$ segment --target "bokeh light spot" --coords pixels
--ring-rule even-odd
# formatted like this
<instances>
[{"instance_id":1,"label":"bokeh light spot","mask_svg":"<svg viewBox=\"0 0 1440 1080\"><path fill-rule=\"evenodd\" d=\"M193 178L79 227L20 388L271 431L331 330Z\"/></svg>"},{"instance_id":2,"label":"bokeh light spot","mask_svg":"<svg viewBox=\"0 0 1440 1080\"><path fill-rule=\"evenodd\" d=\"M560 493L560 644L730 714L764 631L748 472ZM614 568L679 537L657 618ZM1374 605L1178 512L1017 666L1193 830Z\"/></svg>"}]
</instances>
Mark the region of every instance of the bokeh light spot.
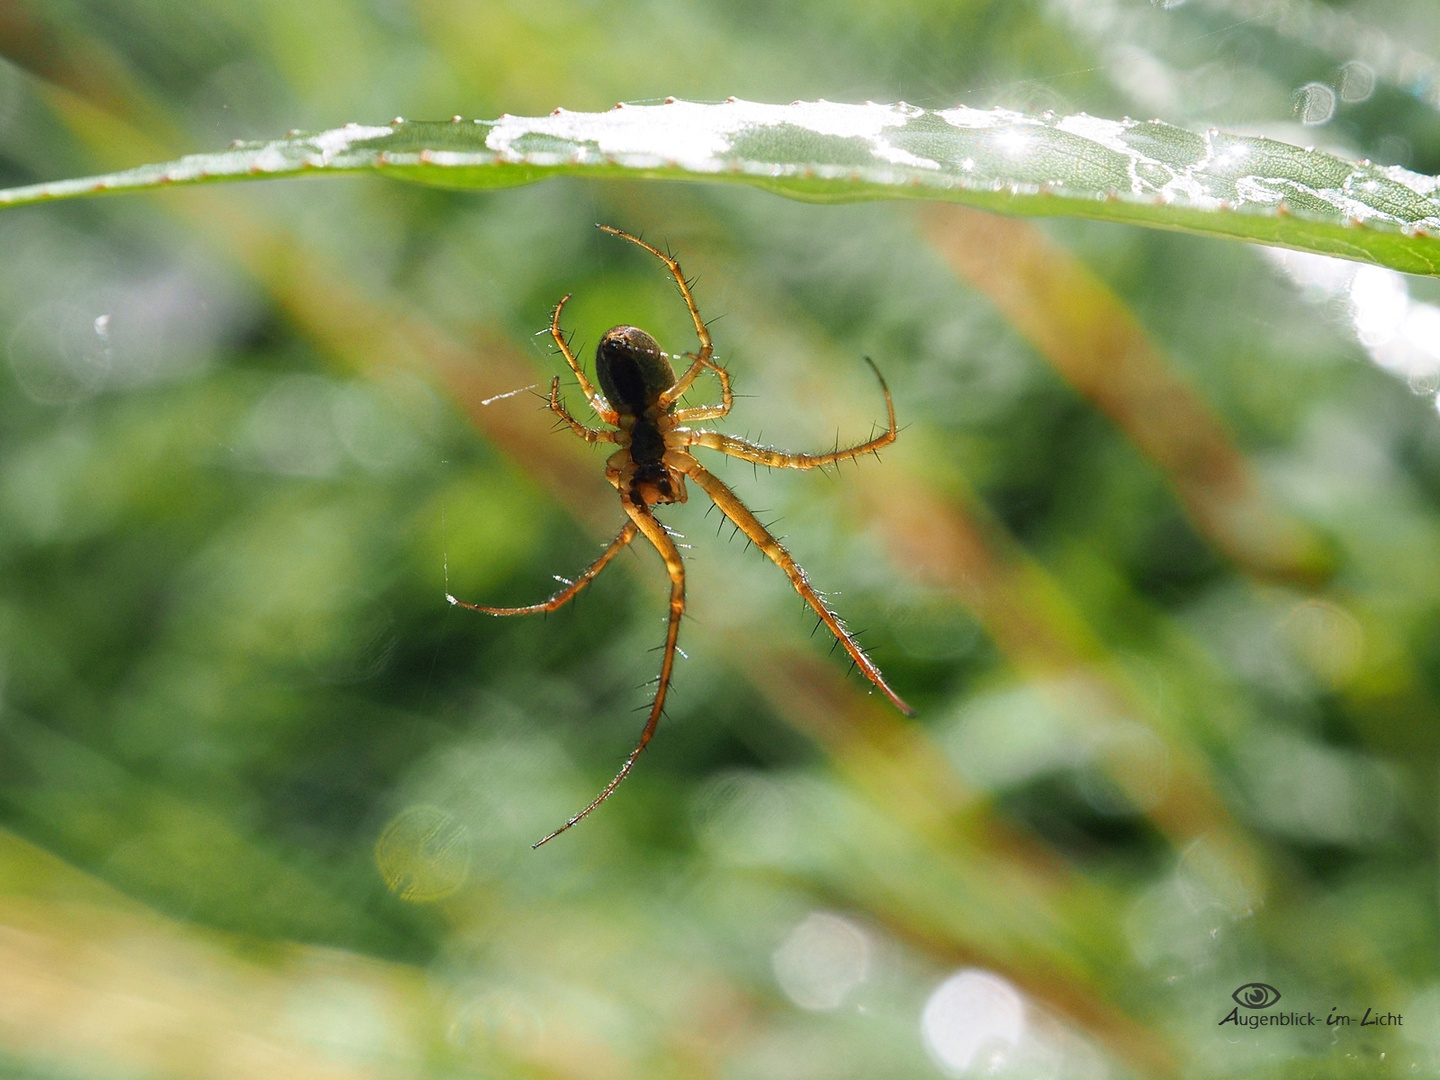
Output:
<instances>
[{"instance_id":1,"label":"bokeh light spot","mask_svg":"<svg viewBox=\"0 0 1440 1080\"><path fill-rule=\"evenodd\" d=\"M15 379L27 396L37 403L51 405L72 403L91 396L102 388L109 373L112 359L108 341L108 322L102 325L96 317L70 304L52 303L37 308L19 322L9 338L9 359Z\"/></svg>"},{"instance_id":2,"label":"bokeh light spot","mask_svg":"<svg viewBox=\"0 0 1440 1080\"><path fill-rule=\"evenodd\" d=\"M402 811L384 829L376 843L375 856L377 867L390 890L404 900L418 903L433 902L455 894L468 877L470 858L470 842L467 828L445 810L433 806L417 805Z\"/></svg>"},{"instance_id":3,"label":"bokeh light spot","mask_svg":"<svg viewBox=\"0 0 1440 1080\"><path fill-rule=\"evenodd\" d=\"M815 911L796 926L771 957L777 981L791 1001L802 1008L818 1011L833 1010L840 1006L849 992L868 977L871 951L868 936L853 923L837 915Z\"/></svg>"},{"instance_id":4,"label":"bokeh light spot","mask_svg":"<svg viewBox=\"0 0 1440 1080\"><path fill-rule=\"evenodd\" d=\"M1352 60L1341 67L1339 94L1341 100L1347 103L1358 103L1366 100L1373 95L1377 80L1376 72L1368 64L1358 60Z\"/></svg>"},{"instance_id":5,"label":"bokeh light spot","mask_svg":"<svg viewBox=\"0 0 1440 1080\"><path fill-rule=\"evenodd\" d=\"M1364 266L1356 271L1350 287L1352 315L1357 335L1363 345L1372 348L1385 344L1400 331L1409 309L1409 296L1404 280L1397 272L1382 267Z\"/></svg>"},{"instance_id":6,"label":"bokeh light spot","mask_svg":"<svg viewBox=\"0 0 1440 1080\"><path fill-rule=\"evenodd\" d=\"M341 463L343 450L332 423L333 386L328 379L312 375L292 375L281 379L255 407L246 426L247 441L252 454L262 467L282 475L317 478L332 475Z\"/></svg>"},{"instance_id":7,"label":"bokeh light spot","mask_svg":"<svg viewBox=\"0 0 1440 1080\"><path fill-rule=\"evenodd\" d=\"M1364 632L1359 622L1345 610L1333 604L1317 600L1307 600L1295 606L1283 621L1282 626L1293 647L1315 672L1331 684L1338 684L1346 680L1358 667L1364 649Z\"/></svg>"},{"instance_id":8,"label":"bokeh light spot","mask_svg":"<svg viewBox=\"0 0 1440 1080\"><path fill-rule=\"evenodd\" d=\"M992 1072L1003 1065L1008 1055L1019 1045L1026 1026L1025 1004L1019 992L1003 978L980 969L965 969L950 977L931 994L922 1013L921 1026L925 1046L939 1067L949 1076L956 1077Z\"/></svg>"},{"instance_id":9,"label":"bokeh light spot","mask_svg":"<svg viewBox=\"0 0 1440 1080\"><path fill-rule=\"evenodd\" d=\"M1302 124L1315 126L1327 123L1335 114L1337 99L1334 89L1324 83L1312 82L1300 88L1295 94L1294 105L1296 115Z\"/></svg>"}]
</instances>

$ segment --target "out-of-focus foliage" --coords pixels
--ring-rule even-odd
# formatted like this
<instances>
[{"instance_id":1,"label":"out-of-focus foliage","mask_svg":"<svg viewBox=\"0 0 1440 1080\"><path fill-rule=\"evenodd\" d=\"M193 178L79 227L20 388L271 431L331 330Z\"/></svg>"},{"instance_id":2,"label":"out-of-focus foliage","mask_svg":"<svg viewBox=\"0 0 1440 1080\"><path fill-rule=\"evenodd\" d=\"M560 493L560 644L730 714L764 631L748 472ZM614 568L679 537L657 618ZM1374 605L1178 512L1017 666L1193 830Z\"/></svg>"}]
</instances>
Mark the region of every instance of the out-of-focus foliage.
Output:
<instances>
[{"instance_id":1,"label":"out-of-focus foliage","mask_svg":"<svg viewBox=\"0 0 1440 1080\"><path fill-rule=\"evenodd\" d=\"M1440 293L1390 270L1104 224L1031 225L947 206L803 206L744 188L564 180L495 193L441 192L369 178L206 188L0 214L0 671L0 1062L7 1073L52 1077L428 1076L683 1077L1433 1075L1440 1067L1440 931L1435 890L1440 679ZM128 167L242 139L391 118L605 109L617 99L879 100L1147 117L1259 134L1440 173L1434 4L1257 0L724 4L340 0L164 5L82 0L0 8L0 183L7 187ZM741 395L727 428L804 449L867 433L879 407L862 355L885 370L905 428L893 452L832 477L720 469L752 506L765 509L921 717L904 721L826 654L778 571L707 526L701 497L664 515L691 539L691 619L671 713L632 777L597 815L536 853L528 845L590 799L631 745L660 636L664 578L650 553L620 559L572 607L545 620L494 620L447 607L443 597L523 604L586 565L621 520L598 453L555 431L534 396L494 398L559 370L537 332L560 295L581 344L620 322L646 326L674 351L690 348L685 310L655 263L592 229L598 220L666 241L681 255ZM1230 996L1252 982L1278 989L1279 1003L1252 1011ZM1316 1026L1222 1026L1236 1017L1314 1016Z\"/></svg>"}]
</instances>

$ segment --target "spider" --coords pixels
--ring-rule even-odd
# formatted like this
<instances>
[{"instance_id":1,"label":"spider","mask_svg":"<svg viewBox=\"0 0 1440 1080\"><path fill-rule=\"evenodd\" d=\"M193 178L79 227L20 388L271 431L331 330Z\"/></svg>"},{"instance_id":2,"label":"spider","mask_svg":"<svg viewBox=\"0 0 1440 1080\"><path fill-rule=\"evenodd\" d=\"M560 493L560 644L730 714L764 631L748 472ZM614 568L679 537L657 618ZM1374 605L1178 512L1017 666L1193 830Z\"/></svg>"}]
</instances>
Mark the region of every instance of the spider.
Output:
<instances>
[{"instance_id":1,"label":"spider","mask_svg":"<svg viewBox=\"0 0 1440 1080\"><path fill-rule=\"evenodd\" d=\"M668 531L651 512L654 506L687 501L686 477L698 484L725 516L788 576L793 586L868 679L906 716L915 713L887 684L881 672L810 583L804 570L737 496L688 451L698 446L764 466L800 469L824 468L891 445L897 435L895 411L886 382L871 359L866 359L882 388L888 417L887 430L863 443L821 454L794 453L760 446L737 437L683 425L727 416L734 401L728 371L713 360L713 343L678 261L637 237L604 224L599 229L642 247L662 262L673 276L695 326L700 352L683 354L692 364L677 378L669 357L649 333L629 325L608 329L597 346L595 368L603 395L597 392L577 360L559 323L569 293L553 309L549 330L594 414L613 429L589 428L574 417L561 400L559 375L552 382L547 405L565 426L589 443L611 443L619 447L606 462L606 478L617 490L628 521L590 568L560 591L541 603L519 607L496 607L467 603L447 595L450 604L497 616L552 612L574 598L638 535L643 535L662 557L672 583L667 631L655 693L639 741L616 775L589 805L533 845L536 849L588 816L618 788L656 732L671 682L685 600L684 561ZM677 402L707 368L719 379L721 404L680 409Z\"/></svg>"}]
</instances>

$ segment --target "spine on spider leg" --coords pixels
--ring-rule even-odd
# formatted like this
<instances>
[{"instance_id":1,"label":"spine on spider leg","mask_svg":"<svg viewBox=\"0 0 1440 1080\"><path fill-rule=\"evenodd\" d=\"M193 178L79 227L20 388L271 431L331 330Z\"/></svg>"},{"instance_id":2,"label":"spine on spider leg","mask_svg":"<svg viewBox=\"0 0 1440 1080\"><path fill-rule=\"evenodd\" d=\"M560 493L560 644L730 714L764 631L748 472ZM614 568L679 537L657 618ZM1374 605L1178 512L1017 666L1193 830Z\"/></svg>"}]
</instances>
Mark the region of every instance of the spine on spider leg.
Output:
<instances>
[{"instance_id":1,"label":"spine on spider leg","mask_svg":"<svg viewBox=\"0 0 1440 1080\"><path fill-rule=\"evenodd\" d=\"M684 472L701 486L727 517L745 532L749 541L786 573L796 591L826 625L837 641L873 684L882 691L891 703L907 715L914 715L914 710L890 688L877 665L868 658L849 634L843 624L812 586L804 570L728 487L687 453L682 459Z\"/></svg>"}]
</instances>

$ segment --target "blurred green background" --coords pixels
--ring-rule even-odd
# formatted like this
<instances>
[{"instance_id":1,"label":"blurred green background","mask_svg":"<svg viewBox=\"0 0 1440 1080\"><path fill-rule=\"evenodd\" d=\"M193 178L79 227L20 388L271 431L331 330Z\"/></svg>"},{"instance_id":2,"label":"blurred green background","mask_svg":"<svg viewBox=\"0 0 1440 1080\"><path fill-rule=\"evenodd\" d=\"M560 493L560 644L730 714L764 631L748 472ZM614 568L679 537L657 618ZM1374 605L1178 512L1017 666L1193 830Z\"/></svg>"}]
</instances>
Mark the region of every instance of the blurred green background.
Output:
<instances>
[{"instance_id":1,"label":"blurred green background","mask_svg":"<svg viewBox=\"0 0 1440 1080\"><path fill-rule=\"evenodd\" d=\"M13 210L0 216L0 1073L30 1077L789 1077L1435 1075L1440 1071L1437 712L1440 689L1440 293L1433 282L1315 257L1096 223L1025 224L951 207L802 205L746 188L563 180L482 195L439 192L366 177L244 185ZM12 0L0 10L0 184L17 186L339 123L586 110L653 98L884 101L1133 115L1247 131L1440 173L1440 8L1426 0L905 0L897 2L278 0ZM643 234L680 255L740 396L724 429L801 450L867 436L884 411L862 355L886 372L904 430L891 452L830 477L713 465L779 532L921 715L905 721L832 657L780 572L706 520L703 494L661 515L693 544L683 659L666 721L631 778L592 819L536 852L528 845L586 804L634 743L663 634L664 575L652 551L627 553L571 607L545 619L489 619L443 602L532 603L587 565L623 519L597 449L556 430L533 394L486 401L564 370L540 332L560 295L583 357L611 324L641 324L675 352L694 348L684 308L658 263L592 228L599 221ZM1247 1028L1220 1023L1253 981L1282 994L1264 1014L1314 1014L1316 1026Z\"/></svg>"}]
</instances>

